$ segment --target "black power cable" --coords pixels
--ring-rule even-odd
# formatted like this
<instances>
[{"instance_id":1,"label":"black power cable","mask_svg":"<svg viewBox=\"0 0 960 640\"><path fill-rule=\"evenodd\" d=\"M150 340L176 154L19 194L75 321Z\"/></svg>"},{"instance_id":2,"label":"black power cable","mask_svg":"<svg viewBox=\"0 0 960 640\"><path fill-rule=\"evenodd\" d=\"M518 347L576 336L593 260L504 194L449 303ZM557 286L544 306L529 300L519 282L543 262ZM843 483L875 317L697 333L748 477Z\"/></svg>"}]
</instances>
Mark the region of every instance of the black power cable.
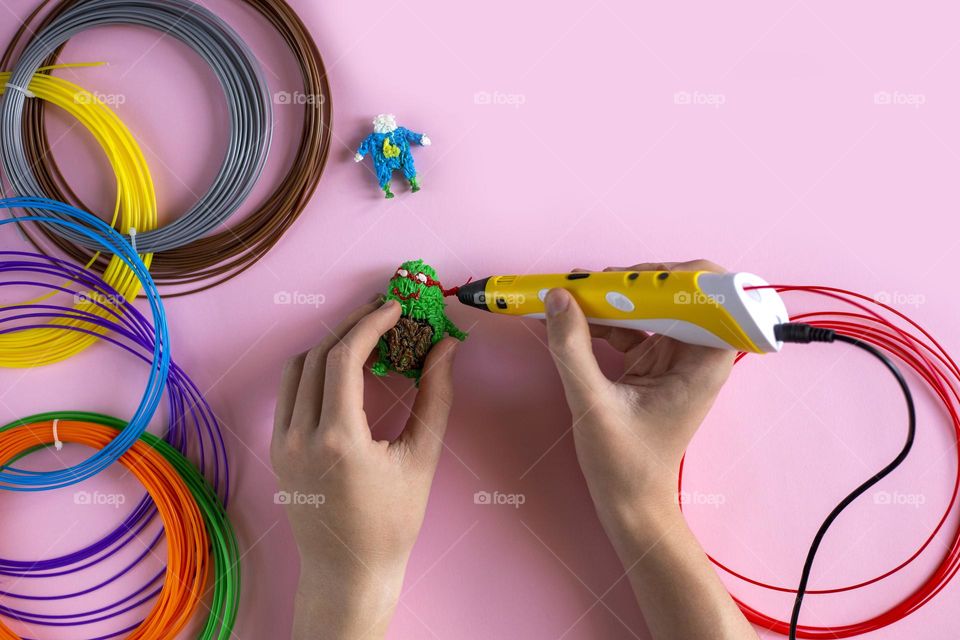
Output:
<instances>
[{"instance_id":1,"label":"black power cable","mask_svg":"<svg viewBox=\"0 0 960 640\"><path fill-rule=\"evenodd\" d=\"M790 640L796 640L800 612L816 554L828 530L840 514L859 497L895 470L907 457L913 446L916 430L916 413L913 397L908 384L898 367L885 355L873 346L858 339L831 330L800 323L787 323L775 327L775 334L778 341L796 343L825 342L843 342L857 347L869 353L883 363L896 379L902 391L907 405L909 425L905 444L895 459L845 497L830 513L820 527L809 549L803 568L791 617L789 636Z\"/></svg>"}]
</instances>

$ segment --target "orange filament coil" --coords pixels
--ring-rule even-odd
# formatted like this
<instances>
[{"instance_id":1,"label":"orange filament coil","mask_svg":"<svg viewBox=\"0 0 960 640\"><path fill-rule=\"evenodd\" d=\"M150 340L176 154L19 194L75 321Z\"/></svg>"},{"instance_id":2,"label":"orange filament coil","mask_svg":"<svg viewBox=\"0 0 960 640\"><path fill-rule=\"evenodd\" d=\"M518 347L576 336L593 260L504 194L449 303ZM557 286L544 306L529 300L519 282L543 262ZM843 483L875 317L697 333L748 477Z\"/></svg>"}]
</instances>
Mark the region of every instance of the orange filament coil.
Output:
<instances>
[{"instance_id":1,"label":"orange filament coil","mask_svg":"<svg viewBox=\"0 0 960 640\"><path fill-rule=\"evenodd\" d=\"M152 609L144 620L126 638L131 639L165 640L175 638L190 620L197 609L211 570L210 542L202 514L192 493L180 475L161 453L142 440L138 440L118 461L138 478L153 500L163 523L167 544L167 566L163 587ZM0 462L6 464L35 448L54 444L55 440L51 420L13 428L0 433ZM116 436L116 429L90 422L61 419L57 425L57 436L60 441L85 445L97 449L104 447ZM0 621L0 640L19 640L21 639Z\"/></svg>"}]
</instances>

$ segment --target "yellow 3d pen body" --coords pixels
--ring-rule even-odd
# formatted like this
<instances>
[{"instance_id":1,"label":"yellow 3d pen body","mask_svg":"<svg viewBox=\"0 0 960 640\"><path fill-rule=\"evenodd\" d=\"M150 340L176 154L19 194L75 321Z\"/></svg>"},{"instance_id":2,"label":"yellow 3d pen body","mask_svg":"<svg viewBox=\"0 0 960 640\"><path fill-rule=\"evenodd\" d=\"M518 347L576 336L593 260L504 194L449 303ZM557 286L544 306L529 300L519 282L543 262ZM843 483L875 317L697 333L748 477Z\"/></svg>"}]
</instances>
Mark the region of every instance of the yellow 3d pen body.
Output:
<instances>
[{"instance_id":1,"label":"yellow 3d pen body","mask_svg":"<svg viewBox=\"0 0 960 640\"><path fill-rule=\"evenodd\" d=\"M787 310L778 293L759 277L748 273L640 271L490 276L461 286L457 294L459 302L498 314L540 318L544 317L544 298L551 288L564 288L572 294L591 323L631 328L669 336L687 343L758 353L779 351L781 344L774 336L774 326L790 321Z\"/></svg>"}]
</instances>

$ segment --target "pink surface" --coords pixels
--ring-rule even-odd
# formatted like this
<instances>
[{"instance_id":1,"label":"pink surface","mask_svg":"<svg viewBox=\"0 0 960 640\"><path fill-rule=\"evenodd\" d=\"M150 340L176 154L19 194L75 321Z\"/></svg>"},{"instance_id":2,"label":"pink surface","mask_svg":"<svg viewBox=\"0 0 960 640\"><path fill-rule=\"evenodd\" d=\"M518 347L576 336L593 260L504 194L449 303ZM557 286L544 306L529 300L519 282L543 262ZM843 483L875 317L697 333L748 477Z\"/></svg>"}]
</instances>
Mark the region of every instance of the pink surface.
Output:
<instances>
[{"instance_id":1,"label":"pink surface","mask_svg":"<svg viewBox=\"0 0 960 640\"><path fill-rule=\"evenodd\" d=\"M321 187L299 223L255 269L208 293L168 302L175 358L205 391L226 429L236 491L231 513L244 549L243 606L235 635L245 639L286 636L298 558L280 507L267 453L275 388L283 359L314 344L351 308L373 294L403 259L423 256L451 283L494 273L547 271L703 257L780 282L843 285L873 296L884 291L957 353L960 306L954 272L960 140L956 11L945 2L639 3L616 0L582 3L322 2L294 1L323 51L334 93L335 139ZM390 638L647 638L620 567L594 516L567 431L569 420L540 326L457 309L452 317L472 333L457 362L457 403L424 528L413 557ZM883 372L854 353L799 348L779 357L751 358L740 366L689 452L690 522L708 550L750 576L792 587L820 519L848 490L893 457L905 432L899 402ZM206 187L223 146L222 98L201 61L177 44L138 29L116 28L76 37L64 56L72 61L107 60L111 66L66 74L91 90L125 98L116 109L140 140L151 164L166 220ZM955 463L945 421L925 405L915 453L881 489L915 497L914 505L858 503L832 529L814 572L814 586L837 586L873 577L903 560L921 542L946 504ZM5 420L40 410L83 409L130 414L143 370L101 345L66 363L31 371L0 370L0 411ZM70 491L26 497L3 494L0 556L28 557L68 550L106 530L116 510L76 507ZM395 112L402 125L429 133L433 147L414 150L425 190L382 201L368 172L350 159L373 114ZM814 624L839 624L878 613L917 586L945 548L938 540L915 567L858 594L808 600L803 619ZM50 118L56 156L82 194L112 203L112 179L91 140L58 116ZM254 13L220 0L209 3L247 37L266 66L272 91L296 91L295 66ZM957 638L956 583L911 618L870 638ZM370 382L370 416L385 433L400 426L414 395L406 381ZM278 105L276 141L264 189L287 164L298 109ZM780 617L788 617L790 600L729 581L733 593ZM0 40L6 41L33 0L1 0ZM476 491L524 494L520 508L475 505ZM111 472L88 485L137 496L135 485ZM274 304L281 292L317 294L318 306ZM5 230L0 247L24 248L18 236ZM87 636L29 630L45 638Z\"/></svg>"}]
</instances>

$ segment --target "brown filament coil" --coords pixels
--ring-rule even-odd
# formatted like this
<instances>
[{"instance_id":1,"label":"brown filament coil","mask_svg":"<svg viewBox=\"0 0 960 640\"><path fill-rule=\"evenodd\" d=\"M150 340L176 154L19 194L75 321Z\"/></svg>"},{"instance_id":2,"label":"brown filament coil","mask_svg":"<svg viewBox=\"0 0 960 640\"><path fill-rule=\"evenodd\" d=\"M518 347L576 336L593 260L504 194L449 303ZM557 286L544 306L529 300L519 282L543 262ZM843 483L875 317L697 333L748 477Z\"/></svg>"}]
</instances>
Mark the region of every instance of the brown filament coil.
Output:
<instances>
[{"instance_id":1,"label":"brown filament coil","mask_svg":"<svg viewBox=\"0 0 960 640\"><path fill-rule=\"evenodd\" d=\"M268 252L300 215L311 198L322 175L329 152L332 127L332 102L326 73L319 50L299 16L284 0L243 0L267 20L282 37L297 61L305 95L312 97L304 102L304 117L299 144L289 170L280 182L255 210L221 230L177 248L154 253L151 272L158 286L176 289L164 295L174 297L210 289L246 271ZM34 194L69 203L84 210L90 210L70 187L53 157L44 123L44 103L38 99L26 102L23 120L25 153L45 194ZM76 244L41 225L36 229L23 228L24 234L37 250L46 253L54 247L82 265L90 263L101 274L110 258ZM52 5L48 13L37 23L38 17L51 0L44 0L24 21L0 59L0 69L9 67L21 43L29 42L33 34L41 31L60 14L84 0L62 0ZM55 65L62 50L62 45L46 60L45 65Z\"/></svg>"}]
</instances>

